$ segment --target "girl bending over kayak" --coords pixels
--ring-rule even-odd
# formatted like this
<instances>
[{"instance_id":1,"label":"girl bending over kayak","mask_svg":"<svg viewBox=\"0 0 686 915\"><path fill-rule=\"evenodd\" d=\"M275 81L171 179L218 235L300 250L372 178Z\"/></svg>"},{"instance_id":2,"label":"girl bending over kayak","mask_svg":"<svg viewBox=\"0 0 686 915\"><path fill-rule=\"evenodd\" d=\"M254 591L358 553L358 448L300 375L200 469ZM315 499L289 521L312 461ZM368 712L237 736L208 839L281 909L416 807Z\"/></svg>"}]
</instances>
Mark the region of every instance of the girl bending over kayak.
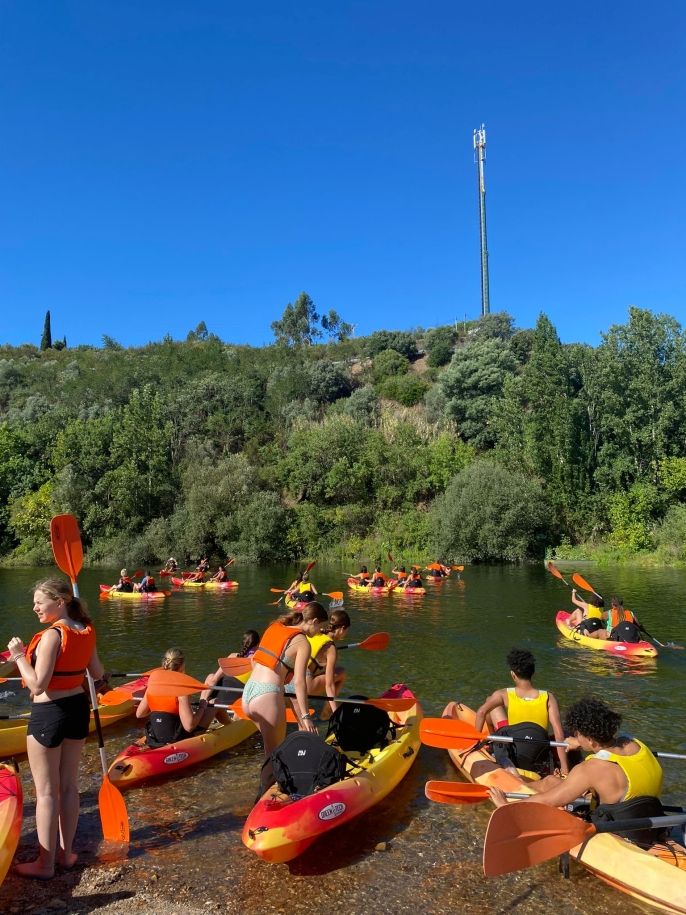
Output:
<instances>
[{"instance_id":1,"label":"girl bending over kayak","mask_svg":"<svg viewBox=\"0 0 686 915\"><path fill-rule=\"evenodd\" d=\"M262 736L266 761L263 771L262 783L268 785L274 782L270 759L273 750L283 741L286 731L286 709L284 687L286 681L292 677L301 729L316 733L316 727L308 710L306 673L311 654L310 644L306 636L316 636L328 619L325 609L318 603L313 601L306 606L302 612L281 617L267 628L253 657L253 672L244 689L242 701L244 711L258 727Z\"/></svg>"},{"instance_id":2,"label":"girl bending over kayak","mask_svg":"<svg viewBox=\"0 0 686 915\"><path fill-rule=\"evenodd\" d=\"M307 673L308 691L309 695L321 695L336 696L341 689L346 677L345 669L336 666L337 656L336 642L346 637L351 625L350 617L345 610L335 610L330 613L328 625L323 626L319 635L307 637L311 648L311 657ZM329 700L330 715L337 709L337 702ZM320 717L324 720L330 716L323 711Z\"/></svg>"},{"instance_id":3,"label":"girl bending over kayak","mask_svg":"<svg viewBox=\"0 0 686 915\"><path fill-rule=\"evenodd\" d=\"M152 747L158 747L190 737L195 731L206 729L214 718L214 709L208 706L207 699L201 699L197 711L193 710L188 696L173 697L153 695L147 688L136 710L136 718L150 716L146 726L147 743ZM185 672L185 658L180 648L169 648L163 657L161 666L162 670Z\"/></svg>"}]
</instances>

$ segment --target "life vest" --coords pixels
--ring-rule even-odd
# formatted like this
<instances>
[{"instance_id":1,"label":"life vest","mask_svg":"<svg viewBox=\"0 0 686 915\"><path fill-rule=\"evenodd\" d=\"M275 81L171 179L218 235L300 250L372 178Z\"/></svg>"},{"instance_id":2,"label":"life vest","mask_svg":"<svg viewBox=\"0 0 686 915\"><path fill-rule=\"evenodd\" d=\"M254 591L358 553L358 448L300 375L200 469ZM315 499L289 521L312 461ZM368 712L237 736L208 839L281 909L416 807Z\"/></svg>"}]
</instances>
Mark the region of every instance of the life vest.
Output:
<instances>
[{"instance_id":1,"label":"life vest","mask_svg":"<svg viewBox=\"0 0 686 915\"><path fill-rule=\"evenodd\" d=\"M654 755L645 744L635 738L631 738L639 747L639 751L631 755L622 755L613 753L607 750L602 750L586 758L597 759L615 763L621 768L627 779L628 787L622 801L630 800L639 796L646 796L659 797L662 789L663 774L661 766Z\"/></svg>"},{"instance_id":2,"label":"life vest","mask_svg":"<svg viewBox=\"0 0 686 915\"><path fill-rule=\"evenodd\" d=\"M179 716L179 704L178 697L155 695L145 692L146 699L151 712L163 712Z\"/></svg>"},{"instance_id":3,"label":"life vest","mask_svg":"<svg viewBox=\"0 0 686 915\"><path fill-rule=\"evenodd\" d=\"M620 624L624 622L636 623L636 619L633 613L629 610L625 608L621 608L611 607L608 617L607 626L608 630L611 630L615 628Z\"/></svg>"},{"instance_id":4,"label":"life vest","mask_svg":"<svg viewBox=\"0 0 686 915\"><path fill-rule=\"evenodd\" d=\"M303 594L303 593L312 592L312 587L309 581L301 581L298 585L298 593Z\"/></svg>"},{"instance_id":5,"label":"life vest","mask_svg":"<svg viewBox=\"0 0 686 915\"><path fill-rule=\"evenodd\" d=\"M35 666L36 651L42 637L53 628L60 633L61 644L50 681L45 690L70 690L82 685L87 667L95 649L96 637L94 628L89 624L82 630L77 630L62 622L56 622L51 626L34 635L26 650L26 658L31 665Z\"/></svg>"},{"instance_id":6,"label":"life vest","mask_svg":"<svg viewBox=\"0 0 686 915\"><path fill-rule=\"evenodd\" d=\"M548 713L548 692L540 689L537 697L529 699L518 696L514 688L507 688L508 700L507 711L509 725L513 725L528 722L536 724L547 731L549 722Z\"/></svg>"},{"instance_id":7,"label":"life vest","mask_svg":"<svg viewBox=\"0 0 686 915\"><path fill-rule=\"evenodd\" d=\"M278 665L282 664L288 671L293 670L284 660L287 647L294 637L303 632L299 627L287 626L277 621L269 626L263 635L259 645L254 654L254 661L276 672Z\"/></svg>"},{"instance_id":8,"label":"life vest","mask_svg":"<svg viewBox=\"0 0 686 915\"><path fill-rule=\"evenodd\" d=\"M604 611L603 608L597 607L589 603L590 604L586 604L587 608L585 615L585 619L597 619L602 620Z\"/></svg>"},{"instance_id":9,"label":"life vest","mask_svg":"<svg viewBox=\"0 0 686 915\"><path fill-rule=\"evenodd\" d=\"M333 641L329 635L324 633L320 633L313 636L307 636L311 649L311 656L309 664L310 672L315 675L317 671L325 669L316 660L323 648L330 644L333 644Z\"/></svg>"}]
</instances>

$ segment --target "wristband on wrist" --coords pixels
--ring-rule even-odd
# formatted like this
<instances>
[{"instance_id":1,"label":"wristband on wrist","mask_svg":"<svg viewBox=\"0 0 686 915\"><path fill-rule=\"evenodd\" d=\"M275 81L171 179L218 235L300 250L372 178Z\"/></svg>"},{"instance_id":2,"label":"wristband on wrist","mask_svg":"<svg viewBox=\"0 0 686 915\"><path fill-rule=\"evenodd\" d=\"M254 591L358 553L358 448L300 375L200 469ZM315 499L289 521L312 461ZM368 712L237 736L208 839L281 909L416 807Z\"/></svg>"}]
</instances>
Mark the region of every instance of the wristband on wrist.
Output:
<instances>
[{"instance_id":1,"label":"wristband on wrist","mask_svg":"<svg viewBox=\"0 0 686 915\"><path fill-rule=\"evenodd\" d=\"M308 719L312 719L313 716L310 714L309 713L301 715L301 719L304 720Z\"/></svg>"}]
</instances>

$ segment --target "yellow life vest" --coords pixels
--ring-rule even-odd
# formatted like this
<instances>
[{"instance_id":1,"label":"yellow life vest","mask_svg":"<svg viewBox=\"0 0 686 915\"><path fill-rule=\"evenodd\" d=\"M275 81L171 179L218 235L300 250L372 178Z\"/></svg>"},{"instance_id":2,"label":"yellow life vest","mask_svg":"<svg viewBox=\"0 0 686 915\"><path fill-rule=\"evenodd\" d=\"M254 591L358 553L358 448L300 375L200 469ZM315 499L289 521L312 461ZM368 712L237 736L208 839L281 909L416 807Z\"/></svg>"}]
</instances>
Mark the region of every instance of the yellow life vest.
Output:
<instances>
[{"instance_id":1,"label":"yellow life vest","mask_svg":"<svg viewBox=\"0 0 686 915\"><path fill-rule=\"evenodd\" d=\"M535 698L523 698L517 695L515 688L507 688L508 702L507 708L508 718L508 724L512 725L527 722L538 724L547 731L549 722L548 713L548 691L540 690Z\"/></svg>"},{"instance_id":2,"label":"yellow life vest","mask_svg":"<svg viewBox=\"0 0 686 915\"><path fill-rule=\"evenodd\" d=\"M662 789L663 773L660 764L648 747L639 740L631 738L639 747L639 751L631 755L622 755L603 750L589 756L588 759L597 759L612 762L618 765L626 776L628 785L626 793L622 800L624 801L641 796L659 797Z\"/></svg>"},{"instance_id":3,"label":"yellow life vest","mask_svg":"<svg viewBox=\"0 0 686 915\"><path fill-rule=\"evenodd\" d=\"M587 606L586 614L585 615L586 619L598 619L603 620L603 615L604 611L603 608L597 607L589 603L585 606Z\"/></svg>"}]
</instances>

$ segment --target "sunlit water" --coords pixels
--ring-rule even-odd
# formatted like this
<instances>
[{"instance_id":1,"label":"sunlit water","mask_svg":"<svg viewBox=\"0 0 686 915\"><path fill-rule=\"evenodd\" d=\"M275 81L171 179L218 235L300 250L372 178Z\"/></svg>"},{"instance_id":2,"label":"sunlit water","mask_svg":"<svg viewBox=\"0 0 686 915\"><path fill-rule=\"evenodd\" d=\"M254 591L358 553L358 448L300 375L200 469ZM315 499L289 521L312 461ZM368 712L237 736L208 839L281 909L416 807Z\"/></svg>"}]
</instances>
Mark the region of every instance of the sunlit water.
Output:
<instances>
[{"instance_id":1,"label":"sunlit water","mask_svg":"<svg viewBox=\"0 0 686 915\"><path fill-rule=\"evenodd\" d=\"M358 821L335 831L290 865L266 865L242 847L239 830L255 796L261 759L257 737L186 775L126 792L132 832L130 865L165 879L182 871L195 901L216 900L237 913L329 910L333 898L349 912L366 912L382 907L390 911L543 912L555 907L584 914L638 908L577 867L570 882L559 878L555 864L491 881L481 877L480 858L488 804L448 808L425 801L422 788L427 779L456 777L445 752L425 748L405 781L392 795ZM428 586L425 598L349 594L342 569L319 564L312 574L320 591L346 590L345 606L354 621L349 640L356 642L377 631L389 631L392 640L385 652L346 651L339 657L349 673L345 691L373 695L402 680L418 695L427 714L439 714L450 698L476 705L494 688L509 683L505 655L512 646L528 646L538 659L537 684L554 690L562 707L587 692L599 694L624 714L625 727L657 749L686 753L686 736L681 699L686 681L686 651L663 650L657 658L631 661L580 648L560 638L553 622L556 610L569 606L567 589L541 567L468 567L461 577ZM188 672L201 678L216 667L216 658L238 648L245 628L263 629L278 613L268 587L284 587L293 577L293 568L237 569L231 571L241 584L237 592L176 591L165 603L141 604L98 600L98 583L116 581L116 570L83 571L79 584L95 618L100 653L108 669L135 673L155 666L166 647L179 644L186 652ZM635 571L626 568L598 571L584 565L583 574L602 594L619 593L658 639L686 644L686 620L682 608L686 572L665 570ZM27 641L36 628L31 608L31 584L55 570L0 570L0 644L19 634ZM85 755L83 811L77 844L86 858L94 853L99 831L97 812L98 760L93 743ZM686 763L665 761L665 800L681 803L686 792ZM109 759L141 731L132 718L105 731ZM27 800L22 850L33 843L33 796L27 764L22 763ZM28 707L20 690L0 702L4 714ZM11 877L0 891L0 910L14 883Z\"/></svg>"}]
</instances>

